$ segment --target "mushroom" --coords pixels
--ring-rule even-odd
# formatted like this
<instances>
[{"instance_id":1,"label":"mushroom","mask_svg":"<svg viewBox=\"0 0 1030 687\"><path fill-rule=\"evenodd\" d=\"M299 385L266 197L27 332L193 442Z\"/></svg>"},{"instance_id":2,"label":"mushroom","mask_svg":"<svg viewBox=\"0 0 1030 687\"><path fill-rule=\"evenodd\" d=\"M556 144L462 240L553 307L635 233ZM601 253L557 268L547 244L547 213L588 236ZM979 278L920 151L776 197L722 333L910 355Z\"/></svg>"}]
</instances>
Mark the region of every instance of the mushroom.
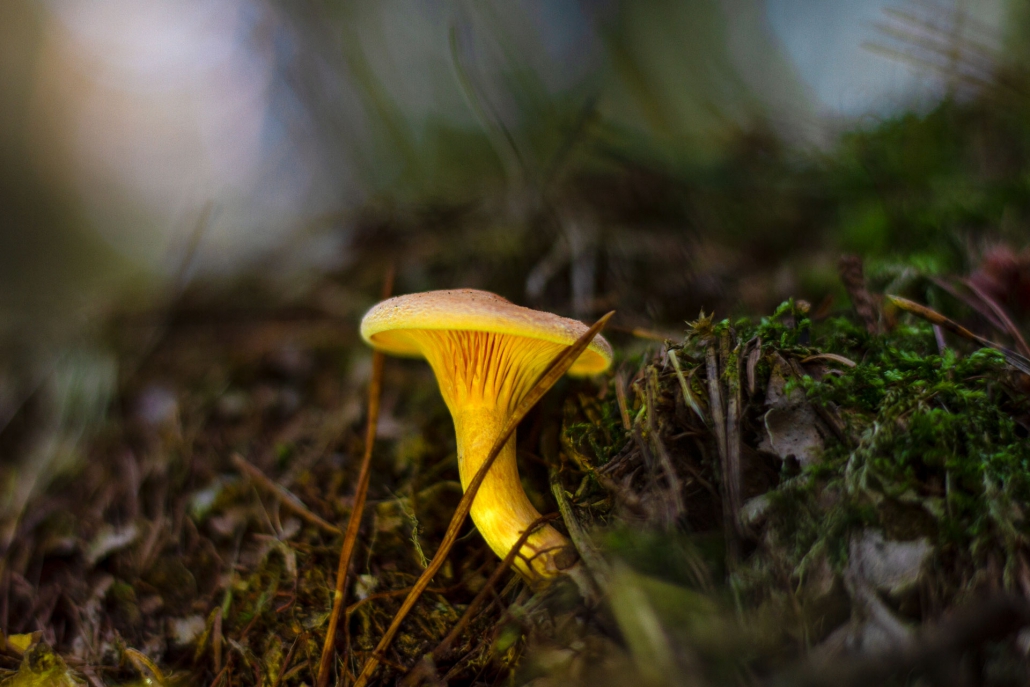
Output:
<instances>
[{"instance_id":1,"label":"mushroom","mask_svg":"<svg viewBox=\"0 0 1030 687\"><path fill-rule=\"evenodd\" d=\"M577 321L519 306L493 293L471 289L426 292L390 298L373 307L361 321L361 337L374 348L393 355L425 358L432 368L455 425L459 473L462 487L466 489L492 448L508 418L554 358L589 328ZM516 461L516 441L513 433L495 460L477 492L470 515L484 539L498 556L505 557L526 529L540 518L521 486ZM550 577L573 566L577 558L567 539L552 527L545 526L530 534L515 560L515 568L530 581ZM598 334L568 370L572 375L590 375L605 371L612 362L612 349L606 340Z\"/></svg>"}]
</instances>

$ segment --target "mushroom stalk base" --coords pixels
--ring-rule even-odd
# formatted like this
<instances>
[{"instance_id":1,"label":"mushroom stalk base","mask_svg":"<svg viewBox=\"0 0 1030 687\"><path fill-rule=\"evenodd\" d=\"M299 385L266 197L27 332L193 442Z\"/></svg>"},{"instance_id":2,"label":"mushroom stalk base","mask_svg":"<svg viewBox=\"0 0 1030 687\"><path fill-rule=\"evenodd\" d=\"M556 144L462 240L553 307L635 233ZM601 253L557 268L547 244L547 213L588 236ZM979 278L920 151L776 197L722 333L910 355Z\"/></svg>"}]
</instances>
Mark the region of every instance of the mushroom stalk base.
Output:
<instances>
[{"instance_id":1,"label":"mushroom stalk base","mask_svg":"<svg viewBox=\"0 0 1030 687\"><path fill-rule=\"evenodd\" d=\"M471 508L471 517L488 545L501 559L506 556L526 529L540 517L523 490L518 473L516 459L516 441L514 432L497 457L481 485ZM503 427L507 416L498 413L497 409L480 406L466 406L453 413L456 432L459 473L464 491L488 456ZM572 566L578 560L575 552L567 539L550 525L544 525L531 534L514 560L514 567L529 580L551 577Z\"/></svg>"}]
</instances>

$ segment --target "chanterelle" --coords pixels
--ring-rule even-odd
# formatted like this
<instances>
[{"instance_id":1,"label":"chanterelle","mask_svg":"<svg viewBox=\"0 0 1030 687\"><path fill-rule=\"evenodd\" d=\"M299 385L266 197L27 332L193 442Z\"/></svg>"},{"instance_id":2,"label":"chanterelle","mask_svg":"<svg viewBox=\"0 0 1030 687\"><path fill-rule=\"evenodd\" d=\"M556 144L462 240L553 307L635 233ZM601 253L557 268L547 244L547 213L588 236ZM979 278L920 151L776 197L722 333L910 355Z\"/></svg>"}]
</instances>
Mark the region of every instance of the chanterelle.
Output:
<instances>
[{"instance_id":1,"label":"chanterelle","mask_svg":"<svg viewBox=\"0 0 1030 687\"><path fill-rule=\"evenodd\" d=\"M373 307L362 319L361 335L370 345L389 354L426 358L434 371L443 398L451 413L455 426L460 480L465 489L487 456L510 415L547 366L564 348L570 345L589 328L577 321L519 306L493 293L469 289L427 292L391 298ZM514 433L497 457L474 499L470 515L484 538L497 555L505 557L528 526L540 517L522 489L516 462L516 443ZM575 555L565 537L548 525L531 534L515 560L515 567L530 579L552 576L575 563ZM612 349L599 334L571 367L570 375L589 375L605 371L612 362Z\"/></svg>"}]
</instances>

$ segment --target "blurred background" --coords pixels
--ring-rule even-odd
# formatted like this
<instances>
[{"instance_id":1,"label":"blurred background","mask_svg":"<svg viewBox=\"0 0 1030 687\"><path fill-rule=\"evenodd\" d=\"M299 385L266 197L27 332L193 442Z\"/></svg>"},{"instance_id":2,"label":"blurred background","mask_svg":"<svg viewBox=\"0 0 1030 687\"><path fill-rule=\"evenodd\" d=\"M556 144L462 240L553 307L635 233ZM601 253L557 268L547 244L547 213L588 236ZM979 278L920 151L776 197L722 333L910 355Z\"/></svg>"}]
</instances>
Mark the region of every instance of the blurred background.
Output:
<instances>
[{"instance_id":1,"label":"blurred background","mask_svg":"<svg viewBox=\"0 0 1030 687\"><path fill-rule=\"evenodd\" d=\"M1030 139L1030 13L1016 0L653 0L568 0L279 2L275 0L5 0L0 6L0 445L3 461L22 464L4 486L2 513L9 539L24 504L97 424L137 365L171 325L246 320L274 310L278 317L333 322L338 340L354 341L354 326L392 264L398 293L455 286L491 289L517 302L587 319L614 307L617 328L679 333L702 307L721 316L762 314L787 296L803 297L825 312L848 303L836 271L841 253L859 253L873 275L980 273L1001 301L1025 305ZM175 400L157 389L140 411L159 417Z\"/></svg>"},{"instance_id":2,"label":"blurred background","mask_svg":"<svg viewBox=\"0 0 1030 687\"><path fill-rule=\"evenodd\" d=\"M616 212L663 211L674 243L689 233L704 243L731 229L736 249L772 238L737 218L693 216L675 205L691 192L725 194L728 204L746 205L779 184L795 184L801 167L816 167L838 152L844 135L914 113L924 117L945 100L969 100L993 84L999 70L1019 61L1023 44L1017 7L1001 0L938 2L744 0L635 3L609 1L276 3L251 0L140 3L13 0L2 9L3 200L8 212L2 235L6 309L41 318L86 319L109 299L147 303L165 289L199 279L227 282L247 273L288 281L346 267L357 255L353 245L362 224L405 225L417 235L422 213L478 213L442 224L480 224L487 253L544 220L555 247L528 278L526 297L538 295L564 266L559 252L595 273L572 281L580 291L603 289L598 252L625 252L648 227L617 226ZM808 221L790 217L777 241L799 249ZM705 271L694 250L678 267ZM443 259L421 247L424 264ZM657 217L628 222L655 227Z\"/></svg>"}]
</instances>

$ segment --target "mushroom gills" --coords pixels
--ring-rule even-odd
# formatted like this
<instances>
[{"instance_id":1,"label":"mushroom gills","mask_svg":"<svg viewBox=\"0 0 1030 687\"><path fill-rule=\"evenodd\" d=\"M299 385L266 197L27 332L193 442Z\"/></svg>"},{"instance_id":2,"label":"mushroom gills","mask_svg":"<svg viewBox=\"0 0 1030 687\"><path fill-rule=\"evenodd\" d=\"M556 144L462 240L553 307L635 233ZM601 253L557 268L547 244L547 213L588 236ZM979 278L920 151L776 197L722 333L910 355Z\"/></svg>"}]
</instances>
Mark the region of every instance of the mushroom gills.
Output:
<instances>
[{"instance_id":1,"label":"mushroom gills","mask_svg":"<svg viewBox=\"0 0 1030 687\"><path fill-rule=\"evenodd\" d=\"M465 490L485 460L511 414L549 364L566 347L561 344L515 335L490 332L450 330L411 330L391 330L390 336L405 339L422 353L434 371L441 393L454 421L461 484ZM472 519L486 542L499 557L505 557L521 536L540 516L524 492L518 473L516 458L516 441L514 433L505 444L480 487L471 509ZM576 563L575 553L567 539L549 524L530 534L515 560L514 567L527 578L551 577Z\"/></svg>"}]
</instances>

